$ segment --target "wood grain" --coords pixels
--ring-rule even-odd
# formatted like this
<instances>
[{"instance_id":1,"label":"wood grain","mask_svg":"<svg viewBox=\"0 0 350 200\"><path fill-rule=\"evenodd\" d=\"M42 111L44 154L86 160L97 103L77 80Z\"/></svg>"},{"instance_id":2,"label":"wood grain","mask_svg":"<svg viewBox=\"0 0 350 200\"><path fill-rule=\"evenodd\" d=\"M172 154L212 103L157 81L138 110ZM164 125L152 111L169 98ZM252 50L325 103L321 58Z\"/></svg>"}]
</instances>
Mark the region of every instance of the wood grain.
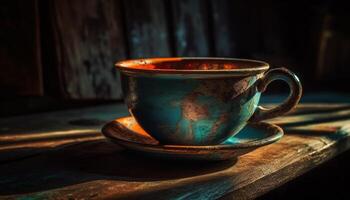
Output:
<instances>
[{"instance_id":1,"label":"wood grain","mask_svg":"<svg viewBox=\"0 0 350 200\"><path fill-rule=\"evenodd\" d=\"M125 16L125 21L127 29L130 57L134 58L157 57L170 57L171 51L169 41L166 13L164 1L160 0L154 0L150 1L146 0L123 0Z\"/></svg>"},{"instance_id":2,"label":"wood grain","mask_svg":"<svg viewBox=\"0 0 350 200\"><path fill-rule=\"evenodd\" d=\"M0 198L21 198L58 199L67 198L104 199L108 198L121 199L153 199L159 197L166 198L213 199L228 195L236 199L248 199L256 197L306 172L350 148L350 128L344 125L349 123L350 118L346 118L327 122L309 121L309 125L299 125L295 127L286 129L286 135L278 142L258 149L241 157L237 160L221 162L205 163L170 161L160 161L127 152L117 146L106 141L96 134L104 122L126 114L126 108L121 105L113 105L80 110L67 111L5 119L0 120L1 129L0 141L6 139L6 145L17 145L17 155L16 148L0 149L0 158L4 161L0 163ZM299 111L286 118L285 123L294 123L302 121L302 116L315 116L312 112L319 113L323 119L328 115L332 116L339 112L339 107L348 105L330 105L328 110L324 109L318 112L316 108L326 108L327 104L299 105ZM48 130L55 131L62 131L61 137L53 139ZM27 128L18 126L18 121L26 121ZM92 135L88 139L79 141L82 135ZM77 141L58 145L63 141L75 139ZM37 139L41 137L41 141L30 141L30 135ZM24 156L19 156L24 152L35 152ZM303 115L302 109L310 112ZM320 127L329 127L320 132ZM52 127L55 121L60 123ZM11 134L18 140L10 138ZM42 119L40 124L37 119ZM64 133L68 136L65 140ZM295 128L302 130L297 132ZM21 145L27 145L23 149Z\"/></svg>"},{"instance_id":3,"label":"wood grain","mask_svg":"<svg viewBox=\"0 0 350 200\"><path fill-rule=\"evenodd\" d=\"M174 32L175 52L177 56L209 56L211 52L208 32L210 31L208 22L210 15L207 5L207 1L195 0L171 0L172 20Z\"/></svg>"},{"instance_id":4,"label":"wood grain","mask_svg":"<svg viewBox=\"0 0 350 200\"><path fill-rule=\"evenodd\" d=\"M5 0L0 2L0 64L1 68L0 77L0 97L23 96L39 96L43 95L43 90L41 70L40 37L38 14L38 4L36 0L21 1L19 0Z\"/></svg>"},{"instance_id":5,"label":"wood grain","mask_svg":"<svg viewBox=\"0 0 350 200\"><path fill-rule=\"evenodd\" d=\"M35 155L48 150L48 148L55 148L63 145L72 144L79 142L91 140L101 139L102 137L100 130L105 123L119 117L127 115L127 108L121 104L116 105L102 106L98 107L55 112L23 116L19 117L13 117L1 118L0 123L0 162L4 162L8 160L15 160L24 156L25 157Z\"/></svg>"},{"instance_id":6,"label":"wood grain","mask_svg":"<svg viewBox=\"0 0 350 200\"><path fill-rule=\"evenodd\" d=\"M114 68L114 64L117 60L126 58L126 51L121 19L121 6L120 1L107 0L103 1L96 0L88 1L79 0L75 1L62 0L53 0L51 8L53 9L51 17L54 31L57 65L60 72L61 86L63 92L67 98L74 99L117 99L121 98L121 93L119 75Z\"/></svg>"}]
</instances>

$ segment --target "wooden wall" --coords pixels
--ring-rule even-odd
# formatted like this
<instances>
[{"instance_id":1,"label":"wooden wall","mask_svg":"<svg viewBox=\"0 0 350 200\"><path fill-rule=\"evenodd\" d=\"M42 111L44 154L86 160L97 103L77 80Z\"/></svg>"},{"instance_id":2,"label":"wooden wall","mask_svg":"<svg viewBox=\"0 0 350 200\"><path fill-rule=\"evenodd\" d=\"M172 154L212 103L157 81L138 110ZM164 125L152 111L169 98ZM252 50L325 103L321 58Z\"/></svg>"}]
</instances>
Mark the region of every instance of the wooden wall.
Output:
<instances>
[{"instance_id":1,"label":"wooden wall","mask_svg":"<svg viewBox=\"0 0 350 200\"><path fill-rule=\"evenodd\" d=\"M126 47L123 26L121 15L121 3L118 1L104 0L91 0L87 1L83 0L57 0L51 2L50 7L50 15L53 31L54 40L52 46L56 51L56 66L59 70L60 80L65 97L76 99L85 98L91 99L100 98L106 99L113 98L120 98L121 94L118 74L113 68L113 62L116 60L126 58Z\"/></svg>"},{"instance_id":2,"label":"wooden wall","mask_svg":"<svg viewBox=\"0 0 350 200\"><path fill-rule=\"evenodd\" d=\"M249 58L265 60L274 66L284 66L293 70L300 76L307 91L340 85L337 89L341 91L349 91L348 87L341 87L340 81L348 79L344 74L349 73L350 32L347 23L349 18L347 12L341 13L339 5L328 2L319 3L313 2L300 4L294 1L268 1L194 0L38 0L19 1L3 0L1 4L0 17L1 27L13 31L1 32L0 59L1 68L6 70L0 76L0 88L18 95L47 95L65 99L92 100L100 99L109 100L122 98L119 76L113 65L118 60L130 58L176 56L208 56ZM13 19L27 25L12 30L13 23L9 21L13 13L21 13ZM339 72L343 74L342 80L337 77ZM32 42L22 48L21 43ZM34 9L23 9L29 7Z\"/></svg>"}]
</instances>

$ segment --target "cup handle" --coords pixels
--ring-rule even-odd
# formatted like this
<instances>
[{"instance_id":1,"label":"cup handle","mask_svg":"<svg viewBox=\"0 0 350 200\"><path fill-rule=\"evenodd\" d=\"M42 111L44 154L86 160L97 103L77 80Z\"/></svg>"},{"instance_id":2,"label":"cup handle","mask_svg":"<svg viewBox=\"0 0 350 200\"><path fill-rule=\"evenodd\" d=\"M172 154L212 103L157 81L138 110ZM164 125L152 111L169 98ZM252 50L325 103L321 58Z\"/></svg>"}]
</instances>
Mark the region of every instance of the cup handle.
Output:
<instances>
[{"instance_id":1,"label":"cup handle","mask_svg":"<svg viewBox=\"0 0 350 200\"><path fill-rule=\"evenodd\" d=\"M272 81L277 80L283 80L289 85L290 91L288 98L281 104L272 109L268 109L261 106L258 106L250 121L260 121L280 116L287 113L293 109L298 103L301 97L302 93L302 87L299 78L292 72L285 68L278 68L267 71L262 78L258 80L257 87L258 92L264 92L266 88Z\"/></svg>"}]
</instances>

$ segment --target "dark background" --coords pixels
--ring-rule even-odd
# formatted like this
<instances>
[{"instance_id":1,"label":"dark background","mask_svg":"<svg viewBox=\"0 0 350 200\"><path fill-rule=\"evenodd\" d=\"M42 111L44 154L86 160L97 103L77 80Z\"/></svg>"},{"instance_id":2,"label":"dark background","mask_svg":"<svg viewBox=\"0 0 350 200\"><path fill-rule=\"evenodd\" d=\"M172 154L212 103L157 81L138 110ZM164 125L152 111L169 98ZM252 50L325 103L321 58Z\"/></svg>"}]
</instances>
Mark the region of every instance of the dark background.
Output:
<instances>
[{"instance_id":1,"label":"dark background","mask_svg":"<svg viewBox=\"0 0 350 200\"><path fill-rule=\"evenodd\" d=\"M349 77L350 73L350 10L345 1L311 1L207 0L0 0L0 117L54 110L81 107L122 101L119 78L113 64L120 60L132 58L179 56L201 56L234 57L263 60L270 63L272 67L287 67L296 73L300 78L304 87L304 97L310 95L309 101L338 100L348 95L350 91ZM350 153L346 154L305 175L262 197L263 199L280 198L287 199L321 197L346 199L346 188L349 177L348 164ZM273 83L267 93L276 95L287 92L285 84Z\"/></svg>"},{"instance_id":2,"label":"dark background","mask_svg":"<svg viewBox=\"0 0 350 200\"><path fill-rule=\"evenodd\" d=\"M350 90L347 81L350 70L350 37L349 14L346 4L339 1L266 1L250 0L244 1L216 0L62 0L0 0L0 64L1 68L0 79L0 116L3 116L83 106L117 101L122 99L118 74L113 66L116 61L131 58L178 56L203 56L234 57L264 60L274 67L286 67L297 73L302 81L306 94L329 92L346 94ZM274 83L269 89L270 93L287 92L284 84Z\"/></svg>"}]
</instances>

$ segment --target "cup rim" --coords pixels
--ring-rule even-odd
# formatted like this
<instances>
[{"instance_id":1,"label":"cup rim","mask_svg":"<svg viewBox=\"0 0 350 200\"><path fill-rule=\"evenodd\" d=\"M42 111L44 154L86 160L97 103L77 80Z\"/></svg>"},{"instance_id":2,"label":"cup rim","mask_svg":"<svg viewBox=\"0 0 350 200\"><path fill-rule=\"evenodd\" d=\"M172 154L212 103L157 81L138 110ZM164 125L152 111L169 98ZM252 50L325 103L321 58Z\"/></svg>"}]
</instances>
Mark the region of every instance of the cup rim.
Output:
<instances>
[{"instance_id":1,"label":"cup rim","mask_svg":"<svg viewBox=\"0 0 350 200\"><path fill-rule=\"evenodd\" d=\"M188 74L190 75L197 74L216 75L220 74L243 75L247 75L258 74L267 71L269 68L269 64L263 61L248 59L236 58L214 57L160 57L156 58L147 58L135 59L123 60L116 63L115 67L122 72L130 73L135 74L177 74L184 75ZM190 60L209 61L226 61L230 63L234 64L238 62L243 63L250 63L252 66L235 69L218 69L212 70L190 69L185 69L187 70L179 69L154 69L137 67L132 67L137 65L154 64L164 62L171 62L192 61Z\"/></svg>"}]
</instances>

